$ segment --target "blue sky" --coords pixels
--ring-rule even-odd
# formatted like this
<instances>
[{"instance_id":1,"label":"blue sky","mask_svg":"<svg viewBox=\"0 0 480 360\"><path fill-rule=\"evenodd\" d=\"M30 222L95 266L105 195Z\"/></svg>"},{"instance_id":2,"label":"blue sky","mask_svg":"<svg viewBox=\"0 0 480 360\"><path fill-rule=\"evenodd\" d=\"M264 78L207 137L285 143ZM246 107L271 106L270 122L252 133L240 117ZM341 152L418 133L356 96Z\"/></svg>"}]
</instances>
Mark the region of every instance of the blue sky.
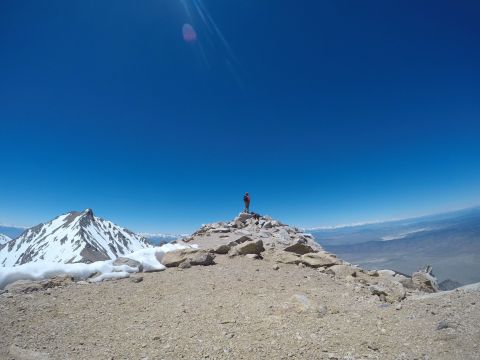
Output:
<instances>
[{"instance_id":1,"label":"blue sky","mask_svg":"<svg viewBox=\"0 0 480 360\"><path fill-rule=\"evenodd\" d=\"M250 191L253 210L305 227L410 216L480 204L480 6L477 1L318 1L247 0L237 1L192 0L130 1L5 1L0 2L0 222L33 225L67 211L90 207L101 216L137 231L189 232L205 222L229 219L242 209L242 194ZM182 37L182 26L190 22L197 33L197 42L185 42Z\"/></svg>"}]
</instances>

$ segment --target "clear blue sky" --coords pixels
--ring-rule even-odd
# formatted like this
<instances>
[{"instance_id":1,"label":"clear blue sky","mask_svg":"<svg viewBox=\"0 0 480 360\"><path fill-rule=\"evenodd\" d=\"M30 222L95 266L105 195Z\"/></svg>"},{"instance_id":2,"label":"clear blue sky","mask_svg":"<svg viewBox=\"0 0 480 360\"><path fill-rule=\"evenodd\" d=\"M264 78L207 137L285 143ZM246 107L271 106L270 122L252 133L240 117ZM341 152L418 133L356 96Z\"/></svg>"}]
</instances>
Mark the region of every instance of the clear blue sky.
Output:
<instances>
[{"instance_id":1,"label":"clear blue sky","mask_svg":"<svg viewBox=\"0 0 480 360\"><path fill-rule=\"evenodd\" d=\"M0 2L0 222L33 225L67 211L91 207L99 215L137 231L189 232L205 222L230 219L243 208L242 195L246 190L252 194L252 209L303 227L400 217L480 204L480 5L478 1L385 1L181 0L133 1L129 0L35 1L4 0ZM191 23L197 34L197 42L186 42L182 37L183 24Z\"/></svg>"}]
</instances>

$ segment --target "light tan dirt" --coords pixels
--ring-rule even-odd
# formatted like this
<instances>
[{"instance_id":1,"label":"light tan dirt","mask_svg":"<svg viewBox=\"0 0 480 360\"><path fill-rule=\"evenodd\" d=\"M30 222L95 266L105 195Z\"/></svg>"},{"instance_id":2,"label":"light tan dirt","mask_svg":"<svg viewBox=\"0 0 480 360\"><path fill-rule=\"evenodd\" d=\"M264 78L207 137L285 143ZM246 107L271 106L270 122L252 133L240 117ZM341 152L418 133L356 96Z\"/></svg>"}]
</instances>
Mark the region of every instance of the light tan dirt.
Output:
<instances>
[{"instance_id":1,"label":"light tan dirt","mask_svg":"<svg viewBox=\"0 0 480 360\"><path fill-rule=\"evenodd\" d=\"M137 284L130 279L83 285L74 285L26 294L4 294L0 296L0 359L8 359L11 345L48 354L54 359L374 359L480 359L480 294L457 292L419 299L407 298L398 310L396 304L384 304L360 284L336 278L311 268L279 264L279 270L273 270L274 263L267 258L263 260L254 260L243 257L216 256L216 265L206 267L198 266L183 270L175 268L161 272L134 275L145 279ZM446 321L449 327L437 330L440 321Z\"/></svg>"}]
</instances>

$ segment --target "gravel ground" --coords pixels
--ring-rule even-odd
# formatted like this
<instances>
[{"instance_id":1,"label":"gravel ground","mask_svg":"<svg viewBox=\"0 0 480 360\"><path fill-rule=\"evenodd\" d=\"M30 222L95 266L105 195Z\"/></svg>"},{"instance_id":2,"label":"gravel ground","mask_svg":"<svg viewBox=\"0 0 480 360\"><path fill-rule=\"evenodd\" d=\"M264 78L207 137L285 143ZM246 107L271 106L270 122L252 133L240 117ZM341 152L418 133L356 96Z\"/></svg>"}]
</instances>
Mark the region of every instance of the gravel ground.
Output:
<instances>
[{"instance_id":1,"label":"gravel ground","mask_svg":"<svg viewBox=\"0 0 480 360\"><path fill-rule=\"evenodd\" d=\"M132 278L95 284L76 285L25 294L1 294L0 299L0 359L9 359L26 357L24 349L37 352L29 354L38 359L48 354L51 359L354 359L480 359L480 293L455 291L437 296L409 297L399 305L383 303L360 284L331 276L311 268L280 264L278 270L274 270L274 263L267 257L263 260L254 260L243 257L216 256L217 265L184 269L172 268L162 272L136 275ZM142 282L133 282L138 277L144 278Z\"/></svg>"}]
</instances>

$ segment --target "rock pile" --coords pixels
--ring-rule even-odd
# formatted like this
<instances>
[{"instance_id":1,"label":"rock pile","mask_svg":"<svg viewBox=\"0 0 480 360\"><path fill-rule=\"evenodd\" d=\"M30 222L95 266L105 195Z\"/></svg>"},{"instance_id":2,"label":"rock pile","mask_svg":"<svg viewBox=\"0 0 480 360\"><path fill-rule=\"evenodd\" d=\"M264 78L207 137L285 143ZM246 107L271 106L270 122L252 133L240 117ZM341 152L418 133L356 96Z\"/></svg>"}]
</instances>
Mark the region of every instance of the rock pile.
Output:
<instances>
[{"instance_id":1,"label":"rock pile","mask_svg":"<svg viewBox=\"0 0 480 360\"><path fill-rule=\"evenodd\" d=\"M325 251L319 244L315 242L313 236L304 232L297 228L286 225L269 217L256 214L241 213L233 220L229 222L219 222L204 225L197 231L183 241L196 244L207 251L218 255L239 256L244 255L251 258L262 259L276 263L273 267L276 271L280 267L276 264L284 264L310 267L315 268L332 276L368 289L372 295L378 296L380 300L391 303L402 301L410 293L439 291L430 268L414 273L412 277L408 277L390 270L367 271L348 263Z\"/></svg>"},{"instance_id":2,"label":"rock pile","mask_svg":"<svg viewBox=\"0 0 480 360\"><path fill-rule=\"evenodd\" d=\"M242 244L241 248L247 247L245 243L250 241L256 243L259 251L263 247L268 250L282 250L296 253L300 255L323 250L314 240L312 235L304 232L297 228L286 225L268 216L262 216L257 214L245 213L240 213L235 219L229 222L220 222L203 225L200 229L187 238L183 239L184 242L191 242L205 248L215 248L215 253L220 254L228 253L233 248L241 249L237 245Z\"/></svg>"}]
</instances>

